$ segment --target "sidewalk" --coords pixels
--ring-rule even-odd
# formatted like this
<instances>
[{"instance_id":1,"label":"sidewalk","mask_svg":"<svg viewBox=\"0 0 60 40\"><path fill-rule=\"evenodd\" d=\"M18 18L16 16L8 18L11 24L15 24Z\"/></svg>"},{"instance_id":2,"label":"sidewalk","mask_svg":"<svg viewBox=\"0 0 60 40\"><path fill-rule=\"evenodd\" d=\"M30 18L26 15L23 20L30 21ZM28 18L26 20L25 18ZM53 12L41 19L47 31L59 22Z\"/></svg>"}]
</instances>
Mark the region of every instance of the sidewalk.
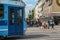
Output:
<instances>
[{"instance_id":1,"label":"sidewalk","mask_svg":"<svg viewBox=\"0 0 60 40\"><path fill-rule=\"evenodd\" d=\"M37 32L37 31L42 32L42 31L41 27L29 27L28 26L27 31L34 32L34 31ZM53 31L57 31L55 32L60 31L60 25L56 26L54 26L54 29L49 28L51 29L44 29L42 30L48 32Z\"/></svg>"},{"instance_id":2,"label":"sidewalk","mask_svg":"<svg viewBox=\"0 0 60 40\"><path fill-rule=\"evenodd\" d=\"M38 39L38 40L60 40L60 25L57 26L55 26L55 28L54 29L43 29L43 30L40 27L29 27L29 28L27 28L26 35L30 35L33 39L37 40ZM37 35L36 37L34 36ZM33 35L33 38L32 35ZM44 36L45 35L45 37ZM39 35L39 36L38 35ZM34 37L35 37L35 38ZM37 37L37 38L36 38Z\"/></svg>"}]
</instances>

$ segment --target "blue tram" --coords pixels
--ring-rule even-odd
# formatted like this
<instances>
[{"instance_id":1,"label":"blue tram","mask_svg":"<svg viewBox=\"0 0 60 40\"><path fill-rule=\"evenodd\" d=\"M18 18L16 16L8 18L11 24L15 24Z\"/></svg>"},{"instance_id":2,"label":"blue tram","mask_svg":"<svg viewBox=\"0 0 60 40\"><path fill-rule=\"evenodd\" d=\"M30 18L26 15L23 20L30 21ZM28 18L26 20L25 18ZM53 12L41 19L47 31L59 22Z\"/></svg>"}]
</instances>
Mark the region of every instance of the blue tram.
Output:
<instances>
[{"instance_id":1,"label":"blue tram","mask_svg":"<svg viewBox=\"0 0 60 40\"><path fill-rule=\"evenodd\" d=\"M26 32L27 24L25 21L25 3L21 0L16 1L18 0L0 0L0 36L7 37L5 36L10 37L15 37L20 36L18 37L23 36L24 36L25 30Z\"/></svg>"}]
</instances>

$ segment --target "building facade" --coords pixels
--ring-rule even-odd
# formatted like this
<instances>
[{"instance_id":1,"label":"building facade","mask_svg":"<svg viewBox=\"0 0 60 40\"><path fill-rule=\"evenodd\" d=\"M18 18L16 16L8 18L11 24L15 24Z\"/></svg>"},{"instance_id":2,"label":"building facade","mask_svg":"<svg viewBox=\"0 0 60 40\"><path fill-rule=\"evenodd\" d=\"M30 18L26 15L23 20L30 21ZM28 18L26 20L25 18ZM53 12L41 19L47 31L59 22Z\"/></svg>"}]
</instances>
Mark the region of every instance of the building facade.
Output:
<instances>
[{"instance_id":1,"label":"building facade","mask_svg":"<svg viewBox=\"0 0 60 40\"><path fill-rule=\"evenodd\" d=\"M36 6L35 5L34 14L34 18L40 18L38 17L42 16L42 12L43 8L42 7L43 3L42 0L38 0L38 2Z\"/></svg>"},{"instance_id":2,"label":"building facade","mask_svg":"<svg viewBox=\"0 0 60 40\"><path fill-rule=\"evenodd\" d=\"M48 18L49 20L53 18L55 23L55 24L59 24L60 22L60 0L39 0L36 6L35 7L34 14L35 18L39 18L41 16ZM44 1L44 2L43 3L43 1Z\"/></svg>"},{"instance_id":3,"label":"building facade","mask_svg":"<svg viewBox=\"0 0 60 40\"><path fill-rule=\"evenodd\" d=\"M52 7L51 9L52 6L48 6L52 3L48 3L51 1L46 0L48 1L45 0L43 7L43 16L48 17L49 17L49 13L50 14L52 10L51 11Z\"/></svg>"},{"instance_id":4,"label":"building facade","mask_svg":"<svg viewBox=\"0 0 60 40\"><path fill-rule=\"evenodd\" d=\"M45 0L43 8L43 16L48 17L53 17L54 19L55 24L59 24L60 22L60 0Z\"/></svg>"},{"instance_id":5,"label":"building facade","mask_svg":"<svg viewBox=\"0 0 60 40\"><path fill-rule=\"evenodd\" d=\"M55 24L60 24L60 0L53 0L52 7L52 14L54 18Z\"/></svg>"}]
</instances>

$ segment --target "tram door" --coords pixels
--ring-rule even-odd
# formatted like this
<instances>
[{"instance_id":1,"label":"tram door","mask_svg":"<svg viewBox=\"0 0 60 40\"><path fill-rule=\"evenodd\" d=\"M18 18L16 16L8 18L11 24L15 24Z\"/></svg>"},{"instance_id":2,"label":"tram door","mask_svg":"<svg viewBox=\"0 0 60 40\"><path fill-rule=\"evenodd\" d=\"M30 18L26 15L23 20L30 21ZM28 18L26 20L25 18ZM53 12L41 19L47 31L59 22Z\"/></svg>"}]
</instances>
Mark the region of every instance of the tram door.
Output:
<instances>
[{"instance_id":1,"label":"tram door","mask_svg":"<svg viewBox=\"0 0 60 40\"><path fill-rule=\"evenodd\" d=\"M9 7L9 33L12 35L22 35L23 34L23 30L22 21L22 9L17 8Z\"/></svg>"},{"instance_id":2,"label":"tram door","mask_svg":"<svg viewBox=\"0 0 60 40\"><path fill-rule=\"evenodd\" d=\"M22 17L22 9L18 8L16 14L17 12L17 16L16 25L16 35L22 35L23 33L23 27L22 20L23 22Z\"/></svg>"},{"instance_id":3,"label":"tram door","mask_svg":"<svg viewBox=\"0 0 60 40\"><path fill-rule=\"evenodd\" d=\"M9 11L9 18L8 16L9 20L9 31L10 35L15 35L15 31L16 27L15 26L15 21L14 23L15 19L15 15L13 14L15 14L14 10L16 10L12 7L9 7L8 13Z\"/></svg>"}]
</instances>

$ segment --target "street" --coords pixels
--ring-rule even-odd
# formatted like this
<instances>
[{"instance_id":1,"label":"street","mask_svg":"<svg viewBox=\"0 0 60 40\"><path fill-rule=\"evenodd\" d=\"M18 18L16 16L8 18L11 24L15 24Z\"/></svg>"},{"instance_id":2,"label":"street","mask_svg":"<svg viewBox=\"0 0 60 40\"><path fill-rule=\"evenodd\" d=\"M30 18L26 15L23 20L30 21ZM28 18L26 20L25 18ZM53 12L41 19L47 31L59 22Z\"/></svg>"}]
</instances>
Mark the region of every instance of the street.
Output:
<instances>
[{"instance_id":1,"label":"street","mask_svg":"<svg viewBox=\"0 0 60 40\"><path fill-rule=\"evenodd\" d=\"M55 28L53 29L49 28L51 29L43 29L43 30L39 27L31 27L27 28L27 30L25 34L27 35L23 38L11 39L8 40L60 40L60 26L55 26Z\"/></svg>"}]
</instances>

